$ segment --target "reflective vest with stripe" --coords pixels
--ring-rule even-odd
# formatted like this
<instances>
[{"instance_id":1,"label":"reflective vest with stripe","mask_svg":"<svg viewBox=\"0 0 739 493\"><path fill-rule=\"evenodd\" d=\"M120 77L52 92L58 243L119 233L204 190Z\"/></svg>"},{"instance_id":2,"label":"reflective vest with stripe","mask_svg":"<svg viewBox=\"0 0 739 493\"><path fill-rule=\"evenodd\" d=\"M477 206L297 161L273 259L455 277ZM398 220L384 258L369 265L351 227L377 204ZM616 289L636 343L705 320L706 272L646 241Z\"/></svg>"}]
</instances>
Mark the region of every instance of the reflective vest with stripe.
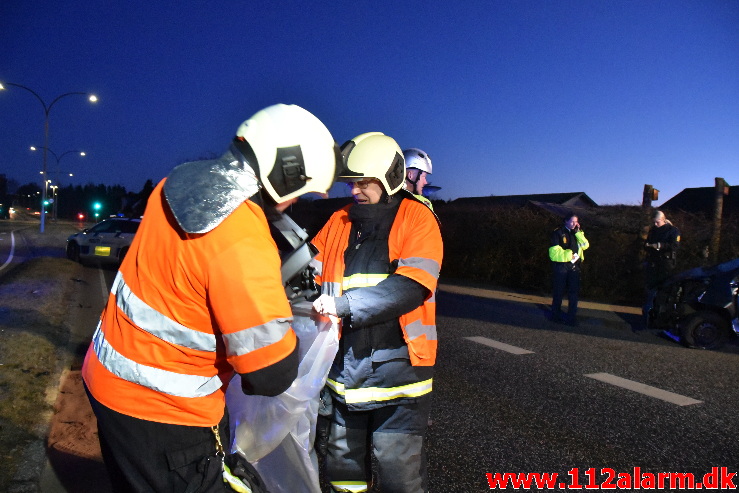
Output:
<instances>
[{"instance_id":1,"label":"reflective vest with stripe","mask_svg":"<svg viewBox=\"0 0 739 493\"><path fill-rule=\"evenodd\" d=\"M581 263L585 257L584 250L589 249L589 243L582 231L574 233L563 226L553 231L551 239L551 245L549 249L549 257L552 262L569 262L572 260L574 253L578 253Z\"/></svg>"},{"instance_id":2,"label":"reflective vest with stripe","mask_svg":"<svg viewBox=\"0 0 739 493\"><path fill-rule=\"evenodd\" d=\"M437 219L426 206L414 200L403 199L391 229L388 241L389 251L389 262L397 261L396 274L405 276L416 281L428 289L430 294L421 306L401 316L399 320L409 352L411 364L415 366L434 366L437 349L437 339L435 319L435 294L443 253L442 241ZM312 241L319 252L312 264L317 270L316 282L321 284L323 294L339 296L349 288L377 285L388 274L358 274L344 278L344 252L349 242L351 227L348 211L351 205L334 213L327 223Z\"/></svg>"},{"instance_id":3,"label":"reflective vest with stripe","mask_svg":"<svg viewBox=\"0 0 739 493\"><path fill-rule=\"evenodd\" d=\"M247 373L264 368L283 359L295 349L296 338L291 326L291 311L282 287L279 256L262 209L250 201L244 202L219 225L208 233L187 235L178 228L163 197L161 182L151 195L140 227L116 278L83 366L83 378L92 395L105 406L126 415L155 422L192 426L213 426L223 417L226 387L234 372Z\"/></svg>"}]
</instances>

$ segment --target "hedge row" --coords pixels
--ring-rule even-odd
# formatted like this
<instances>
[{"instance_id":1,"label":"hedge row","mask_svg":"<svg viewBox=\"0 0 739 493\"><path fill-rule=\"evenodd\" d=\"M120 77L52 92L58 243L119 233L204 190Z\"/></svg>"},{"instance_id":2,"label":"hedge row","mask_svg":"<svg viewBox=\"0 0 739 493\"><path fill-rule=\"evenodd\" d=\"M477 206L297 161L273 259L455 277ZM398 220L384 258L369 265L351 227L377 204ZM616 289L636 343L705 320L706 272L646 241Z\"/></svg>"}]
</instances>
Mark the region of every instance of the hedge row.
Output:
<instances>
[{"instance_id":1,"label":"hedge row","mask_svg":"<svg viewBox=\"0 0 739 493\"><path fill-rule=\"evenodd\" d=\"M551 267L548 257L550 233L561 224L561 218L537 206L514 207L508 206L482 207L435 201L434 206L441 223L444 242L444 261L441 278L470 280L534 294L548 295L551 291ZM636 206L603 206L578 211L581 226L590 243L583 265L581 298L619 304L639 305L643 297L643 242L651 222L651 212ZM710 219L694 214L667 211L667 216L681 231L681 245L677 261L677 271L710 264L708 246L711 242L712 226ZM288 213L312 235L324 224L332 212L342 204L302 201ZM739 257L739 217L724 217L718 261L722 262Z\"/></svg>"}]
</instances>

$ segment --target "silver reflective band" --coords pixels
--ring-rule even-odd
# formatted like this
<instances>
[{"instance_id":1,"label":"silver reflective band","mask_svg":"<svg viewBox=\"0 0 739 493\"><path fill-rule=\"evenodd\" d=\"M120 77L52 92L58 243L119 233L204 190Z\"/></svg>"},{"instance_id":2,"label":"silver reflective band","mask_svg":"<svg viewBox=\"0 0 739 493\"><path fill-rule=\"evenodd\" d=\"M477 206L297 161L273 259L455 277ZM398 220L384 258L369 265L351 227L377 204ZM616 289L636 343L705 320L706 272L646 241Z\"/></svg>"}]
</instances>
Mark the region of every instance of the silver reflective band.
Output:
<instances>
[{"instance_id":1,"label":"silver reflective band","mask_svg":"<svg viewBox=\"0 0 739 493\"><path fill-rule=\"evenodd\" d=\"M139 328L164 341L196 350L211 352L216 352L216 335L196 331L174 321L149 306L134 294L126 284L120 271L119 271L114 281L111 293L115 295L118 308Z\"/></svg>"},{"instance_id":2,"label":"silver reflective band","mask_svg":"<svg viewBox=\"0 0 739 493\"><path fill-rule=\"evenodd\" d=\"M342 295L341 283L335 282L324 282L321 287L321 293L333 297L337 297Z\"/></svg>"},{"instance_id":3,"label":"silver reflective band","mask_svg":"<svg viewBox=\"0 0 739 493\"><path fill-rule=\"evenodd\" d=\"M352 389L345 389L344 384L331 379L327 379L327 386L340 395L344 396L344 399L347 404L355 404L369 402L378 402L387 401L400 398L410 398L422 396L432 391L432 379L401 386L389 388L382 388L376 387Z\"/></svg>"},{"instance_id":4,"label":"silver reflective band","mask_svg":"<svg viewBox=\"0 0 739 493\"><path fill-rule=\"evenodd\" d=\"M108 343L102 330L100 321L93 337L93 347L99 361L108 371L125 380L159 392L180 397L193 398L208 396L221 388L224 384L217 375L209 377L182 374L143 365L127 358L118 352Z\"/></svg>"},{"instance_id":5,"label":"silver reflective band","mask_svg":"<svg viewBox=\"0 0 739 493\"><path fill-rule=\"evenodd\" d=\"M437 334L436 325L424 325L419 319L405 326L404 328L410 340L416 339L418 337L425 335L427 340L437 340Z\"/></svg>"},{"instance_id":6,"label":"silver reflective band","mask_svg":"<svg viewBox=\"0 0 739 493\"><path fill-rule=\"evenodd\" d=\"M410 257L412 258L399 259L398 264L399 268L404 266L421 269L435 278L439 278L440 267L439 263L430 259L419 257Z\"/></svg>"},{"instance_id":7,"label":"silver reflective band","mask_svg":"<svg viewBox=\"0 0 739 493\"><path fill-rule=\"evenodd\" d=\"M227 354L230 356L239 356L261 348L265 347L282 340L285 335L291 327L291 319L276 319L264 324L239 331L234 333L222 334L226 347Z\"/></svg>"}]
</instances>

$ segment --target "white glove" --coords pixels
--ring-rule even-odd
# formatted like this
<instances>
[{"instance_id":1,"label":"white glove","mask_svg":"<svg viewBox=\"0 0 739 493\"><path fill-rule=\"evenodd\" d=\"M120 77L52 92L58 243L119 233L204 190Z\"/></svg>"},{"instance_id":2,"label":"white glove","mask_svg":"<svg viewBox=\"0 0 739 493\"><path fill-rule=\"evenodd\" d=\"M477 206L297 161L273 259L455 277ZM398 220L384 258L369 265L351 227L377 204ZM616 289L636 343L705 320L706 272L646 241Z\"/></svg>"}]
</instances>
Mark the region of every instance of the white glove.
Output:
<instances>
[{"instance_id":1,"label":"white glove","mask_svg":"<svg viewBox=\"0 0 739 493\"><path fill-rule=\"evenodd\" d=\"M576 253L574 253L571 262L572 263L574 264L579 258L579 255Z\"/></svg>"},{"instance_id":2,"label":"white glove","mask_svg":"<svg viewBox=\"0 0 739 493\"><path fill-rule=\"evenodd\" d=\"M313 303L313 308L320 314L326 316L334 323L338 323L340 320L338 316L336 311L335 298L324 294L320 296Z\"/></svg>"}]
</instances>

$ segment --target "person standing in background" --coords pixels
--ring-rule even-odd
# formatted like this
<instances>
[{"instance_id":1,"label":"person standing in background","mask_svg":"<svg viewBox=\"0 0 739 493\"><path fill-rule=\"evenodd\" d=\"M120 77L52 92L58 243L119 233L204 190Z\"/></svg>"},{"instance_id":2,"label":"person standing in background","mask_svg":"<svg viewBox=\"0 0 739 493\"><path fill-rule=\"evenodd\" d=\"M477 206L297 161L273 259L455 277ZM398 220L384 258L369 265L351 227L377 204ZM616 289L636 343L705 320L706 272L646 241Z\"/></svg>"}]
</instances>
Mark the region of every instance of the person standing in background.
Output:
<instances>
[{"instance_id":1,"label":"person standing in background","mask_svg":"<svg viewBox=\"0 0 739 493\"><path fill-rule=\"evenodd\" d=\"M644 246L646 254L645 265L645 302L643 308L644 324L647 325L649 315L658 287L673 274L676 263L676 257L680 242L680 231L666 217L662 211L657 210L653 217L653 226L648 233Z\"/></svg>"},{"instance_id":2,"label":"person standing in background","mask_svg":"<svg viewBox=\"0 0 739 493\"><path fill-rule=\"evenodd\" d=\"M580 227L577 215L571 213L564 218L564 224L552 232L549 251L549 255L553 268L553 296L551 310L552 320L559 323L563 322L573 326L577 325L576 317L578 304L581 266L584 259L584 250L589 249L589 243ZM566 289L568 297L568 311L565 317L561 309L562 301Z\"/></svg>"},{"instance_id":3,"label":"person standing in background","mask_svg":"<svg viewBox=\"0 0 739 493\"><path fill-rule=\"evenodd\" d=\"M433 211L433 207L431 201L423 195L423 190L427 183L427 175L432 175L432 163L430 157L425 151L415 148L410 148L403 151L403 155L406 163L406 176L405 185L407 190L414 194L418 200L426 205Z\"/></svg>"}]
</instances>

